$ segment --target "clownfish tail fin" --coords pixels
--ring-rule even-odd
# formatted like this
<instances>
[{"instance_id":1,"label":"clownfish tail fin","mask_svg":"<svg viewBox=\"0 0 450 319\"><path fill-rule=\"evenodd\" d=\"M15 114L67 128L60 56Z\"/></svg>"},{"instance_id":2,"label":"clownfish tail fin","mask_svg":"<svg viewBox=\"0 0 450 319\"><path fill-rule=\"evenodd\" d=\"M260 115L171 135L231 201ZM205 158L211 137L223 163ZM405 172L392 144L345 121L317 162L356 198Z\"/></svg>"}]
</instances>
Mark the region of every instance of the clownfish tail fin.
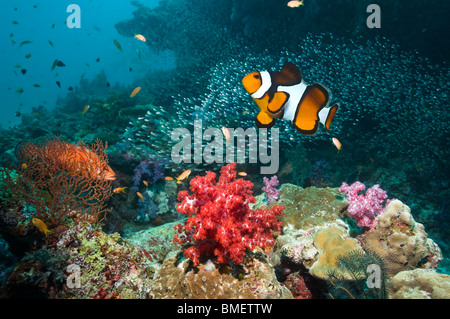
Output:
<instances>
[{"instance_id":1,"label":"clownfish tail fin","mask_svg":"<svg viewBox=\"0 0 450 319\"><path fill-rule=\"evenodd\" d=\"M320 122L324 125L327 130L331 129L330 128L331 122L334 116L338 110L340 106L337 102L333 106L329 107L323 108L319 113Z\"/></svg>"}]
</instances>

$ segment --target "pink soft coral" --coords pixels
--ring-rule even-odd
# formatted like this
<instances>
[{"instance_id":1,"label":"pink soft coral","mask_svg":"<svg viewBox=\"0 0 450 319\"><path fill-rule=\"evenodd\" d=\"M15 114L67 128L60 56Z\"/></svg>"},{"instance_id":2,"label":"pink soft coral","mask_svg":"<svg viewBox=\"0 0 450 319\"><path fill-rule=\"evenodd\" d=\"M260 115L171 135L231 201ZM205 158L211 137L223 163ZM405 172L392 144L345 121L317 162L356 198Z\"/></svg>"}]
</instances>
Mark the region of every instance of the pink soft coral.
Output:
<instances>
[{"instance_id":1,"label":"pink soft coral","mask_svg":"<svg viewBox=\"0 0 450 319\"><path fill-rule=\"evenodd\" d=\"M266 200L268 204L277 201L279 196L280 192L276 187L278 186L279 182L279 181L276 175L274 175L270 180L266 177L262 178L265 185L262 189L266 196Z\"/></svg>"},{"instance_id":2,"label":"pink soft coral","mask_svg":"<svg viewBox=\"0 0 450 319\"><path fill-rule=\"evenodd\" d=\"M184 244L190 242L194 244L184 251L186 258L190 258L195 266L199 264L199 257L216 255L218 263L226 263L230 261L236 264L242 263L247 249L251 251L257 246L263 248L270 248L274 243L272 231L281 231L281 224L275 216L282 215L283 206L275 205L268 210L261 209L251 210L247 204L255 202L255 198L251 196L253 184L249 181L241 179L236 179L235 162L221 168L221 174L217 184L215 180L216 174L210 171L204 176L198 176L191 180L190 188L193 195L189 195L188 191L179 191L178 200L182 202L177 205L178 212L189 217L184 224L178 224L175 228L179 234L174 237L174 243Z\"/></svg>"},{"instance_id":3,"label":"pink soft coral","mask_svg":"<svg viewBox=\"0 0 450 319\"><path fill-rule=\"evenodd\" d=\"M344 182L339 189L339 191L346 194L346 197L349 203L347 210L351 217L357 222L357 226L371 227L375 226L374 222L376 217L384 211L384 203L388 197L386 191L382 190L378 184L377 184L370 188L363 194L357 194L360 192L365 190L366 186L362 182L357 181L350 186Z\"/></svg>"}]
</instances>

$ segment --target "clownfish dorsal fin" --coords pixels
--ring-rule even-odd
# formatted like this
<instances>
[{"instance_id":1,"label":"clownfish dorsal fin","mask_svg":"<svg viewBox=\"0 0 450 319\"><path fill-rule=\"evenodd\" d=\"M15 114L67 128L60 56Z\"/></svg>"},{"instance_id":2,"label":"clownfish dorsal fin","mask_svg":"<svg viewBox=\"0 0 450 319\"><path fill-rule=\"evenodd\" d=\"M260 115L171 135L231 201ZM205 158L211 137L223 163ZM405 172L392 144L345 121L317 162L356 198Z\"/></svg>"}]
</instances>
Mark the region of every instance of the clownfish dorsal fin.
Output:
<instances>
[{"instance_id":1,"label":"clownfish dorsal fin","mask_svg":"<svg viewBox=\"0 0 450 319\"><path fill-rule=\"evenodd\" d=\"M282 84L292 85L300 83L302 80L302 75L300 69L294 64L290 62L285 62L280 72L281 81L286 83Z\"/></svg>"}]
</instances>

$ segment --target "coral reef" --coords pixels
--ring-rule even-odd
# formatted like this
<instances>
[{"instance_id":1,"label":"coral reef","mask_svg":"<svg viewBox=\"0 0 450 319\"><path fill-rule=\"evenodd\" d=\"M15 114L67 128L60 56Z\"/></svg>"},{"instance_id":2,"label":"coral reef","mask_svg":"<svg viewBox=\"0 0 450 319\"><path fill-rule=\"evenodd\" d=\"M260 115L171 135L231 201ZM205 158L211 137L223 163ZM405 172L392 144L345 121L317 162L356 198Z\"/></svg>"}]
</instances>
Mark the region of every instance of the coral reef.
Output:
<instances>
[{"instance_id":1,"label":"coral reef","mask_svg":"<svg viewBox=\"0 0 450 319\"><path fill-rule=\"evenodd\" d=\"M125 77L134 81L128 86L110 83L101 64L85 64L96 74L91 80L84 76L57 100L56 107L45 101L32 107L29 100L18 100L21 123L6 130L0 128L0 216L0 297L21 298L249 298L450 298L449 276L435 271L449 271L449 239L450 131L448 106L450 41L439 35L449 13L442 1L405 2L380 0L385 27L372 29L366 27L368 0L308 1L294 10L281 1L269 0L186 1L166 0L149 4L132 0L133 17L114 25L121 35L132 38L136 33L146 34L147 42L130 41L121 53L111 48L136 70ZM242 86L242 76L254 71L278 71L287 60L300 67L305 83L323 83L341 105L329 132L321 129L315 137L301 136L288 121L278 121L281 170L269 180L257 174L260 164L248 161L252 152L246 149L241 160L236 156L242 179L236 178L236 164L223 166L217 182L218 166L211 163L188 163L207 145L206 130L219 132L214 155L221 159L231 142L222 138L220 127L246 130L255 128L256 107ZM197 123L202 123L202 142L179 164L172 162L176 127L196 133ZM382 265L382 288L367 290L368 264ZM163 179L189 169L198 177L179 183ZM73 267L80 269L80 288L69 287ZM30 80L32 59L20 61ZM52 230L42 235L34 217ZM330 139L339 138L343 148L337 153ZM128 95L136 85L143 88L135 98ZM51 73L62 82L64 69ZM122 187L128 191L113 194L111 189ZM12 45L20 33L10 33ZM387 192L400 200L387 200ZM46 90L44 81L34 86ZM155 56L168 58L156 61Z\"/></svg>"},{"instance_id":2,"label":"coral reef","mask_svg":"<svg viewBox=\"0 0 450 319\"><path fill-rule=\"evenodd\" d=\"M196 271L190 267L189 259L185 259L178 263L175 257L170 257L164 261L160 272L155 276L154 285L150 293L153 298L202 299L208 298L213 299L221 298L244 299L288 299L293 297L289 290L278 282L274 272L265 257L256 258L254 255L244 268L233 274L234 269L229 266L221 266L221 268L210 260L197 266Z\"/></svg>"},{"instance_id":3,"label":"coral reef","mask_svg":"<svg viewBox=\"0 0 450 319\"><path fill-rule=\"evenodd\" d=\"M70 227L59 227L51 236L45 245L30 252L15 266L2 291L3 297L26 298L74 298L78 299L109 298L144 298L147 290L148 281L153 275L146 265L148 259L139 249L123 242L118 235L108 235L94 228L89 223L79 223ZM69 269L79 269L76 277L71 278Z\"/></svg>"},{"instance_id":4,"label":"coral reef","mask_svg":"<svg viewBox=\"0 0 450 319\"><path fill-rule=\"evenodd\" d=\"M439 248L432 239L428 238L423 225L416 222L410 212L410 208L398 200L392 200L386 207L384 213L376 217L377 221L377 226L371 230L361 235L361 244L365 251L373 251L383 258L388 275L393 276L401 271L414 269L418 267L435 269L443 258Z\"/></svg>"},{"instance_id":5,"label":"coral reef","mask_svg":"<svg viewBox=\"0 0 450 319\"><path fill-rule=\"evenodd\" d=\"M257 247L270 250L274 242L272 231L281 231L281 222L277 221L277 216L282 215L283 206L274 205L268 210L261 209L251 210L248 205L256 200L252 195L253 183L242 179L236 179L235 162L222 167L219 182L215 181L215 173L209 171L206 176L198 176L191 180L190 184L193 195L189 195L188 191L180 191L178 195L179 202L177 209L179 213L189 216L184 224L177 225L177 230L180 235L174 236L174 242L181 244L191 243L195 244L186 249L184 253L186 257L191 259L195 267L199 262L200 257L216 256L219 263L226 263L230 261L236 264L241 263L247 250L252 251Z\"/></svg>"},{"instance_id":6,"label":"coral reef","mask_svg":"<svg viewBox=\"0 0 450 319\"><path fill-rule=\"evenodd\" d=\"M398 273L393 277L391 279L389 285L389 299L448 299L450 295L450 275L440 274L433 270L429 269L413 269L415 270L402 271Z\"/></svg>"}]
</instances>

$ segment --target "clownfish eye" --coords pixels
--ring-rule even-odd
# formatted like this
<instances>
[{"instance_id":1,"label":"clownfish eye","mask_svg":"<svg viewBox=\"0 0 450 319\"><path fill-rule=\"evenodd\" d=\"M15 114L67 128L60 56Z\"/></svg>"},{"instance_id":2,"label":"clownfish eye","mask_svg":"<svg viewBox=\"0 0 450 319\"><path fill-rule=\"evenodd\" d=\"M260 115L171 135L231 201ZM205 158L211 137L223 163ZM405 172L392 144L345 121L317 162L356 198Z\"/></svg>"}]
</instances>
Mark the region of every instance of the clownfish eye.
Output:
<instances>
[{"instance_id":1,"label":"clownfish eye","mask_svg":"<svg viewBox=\"0 0 450 319\"><path fill-rule=\"evenodd\" d=\"M255 74L254 77L256 79L260 79L260 75L259 74Z\"/></svg>"}]
</instances>

